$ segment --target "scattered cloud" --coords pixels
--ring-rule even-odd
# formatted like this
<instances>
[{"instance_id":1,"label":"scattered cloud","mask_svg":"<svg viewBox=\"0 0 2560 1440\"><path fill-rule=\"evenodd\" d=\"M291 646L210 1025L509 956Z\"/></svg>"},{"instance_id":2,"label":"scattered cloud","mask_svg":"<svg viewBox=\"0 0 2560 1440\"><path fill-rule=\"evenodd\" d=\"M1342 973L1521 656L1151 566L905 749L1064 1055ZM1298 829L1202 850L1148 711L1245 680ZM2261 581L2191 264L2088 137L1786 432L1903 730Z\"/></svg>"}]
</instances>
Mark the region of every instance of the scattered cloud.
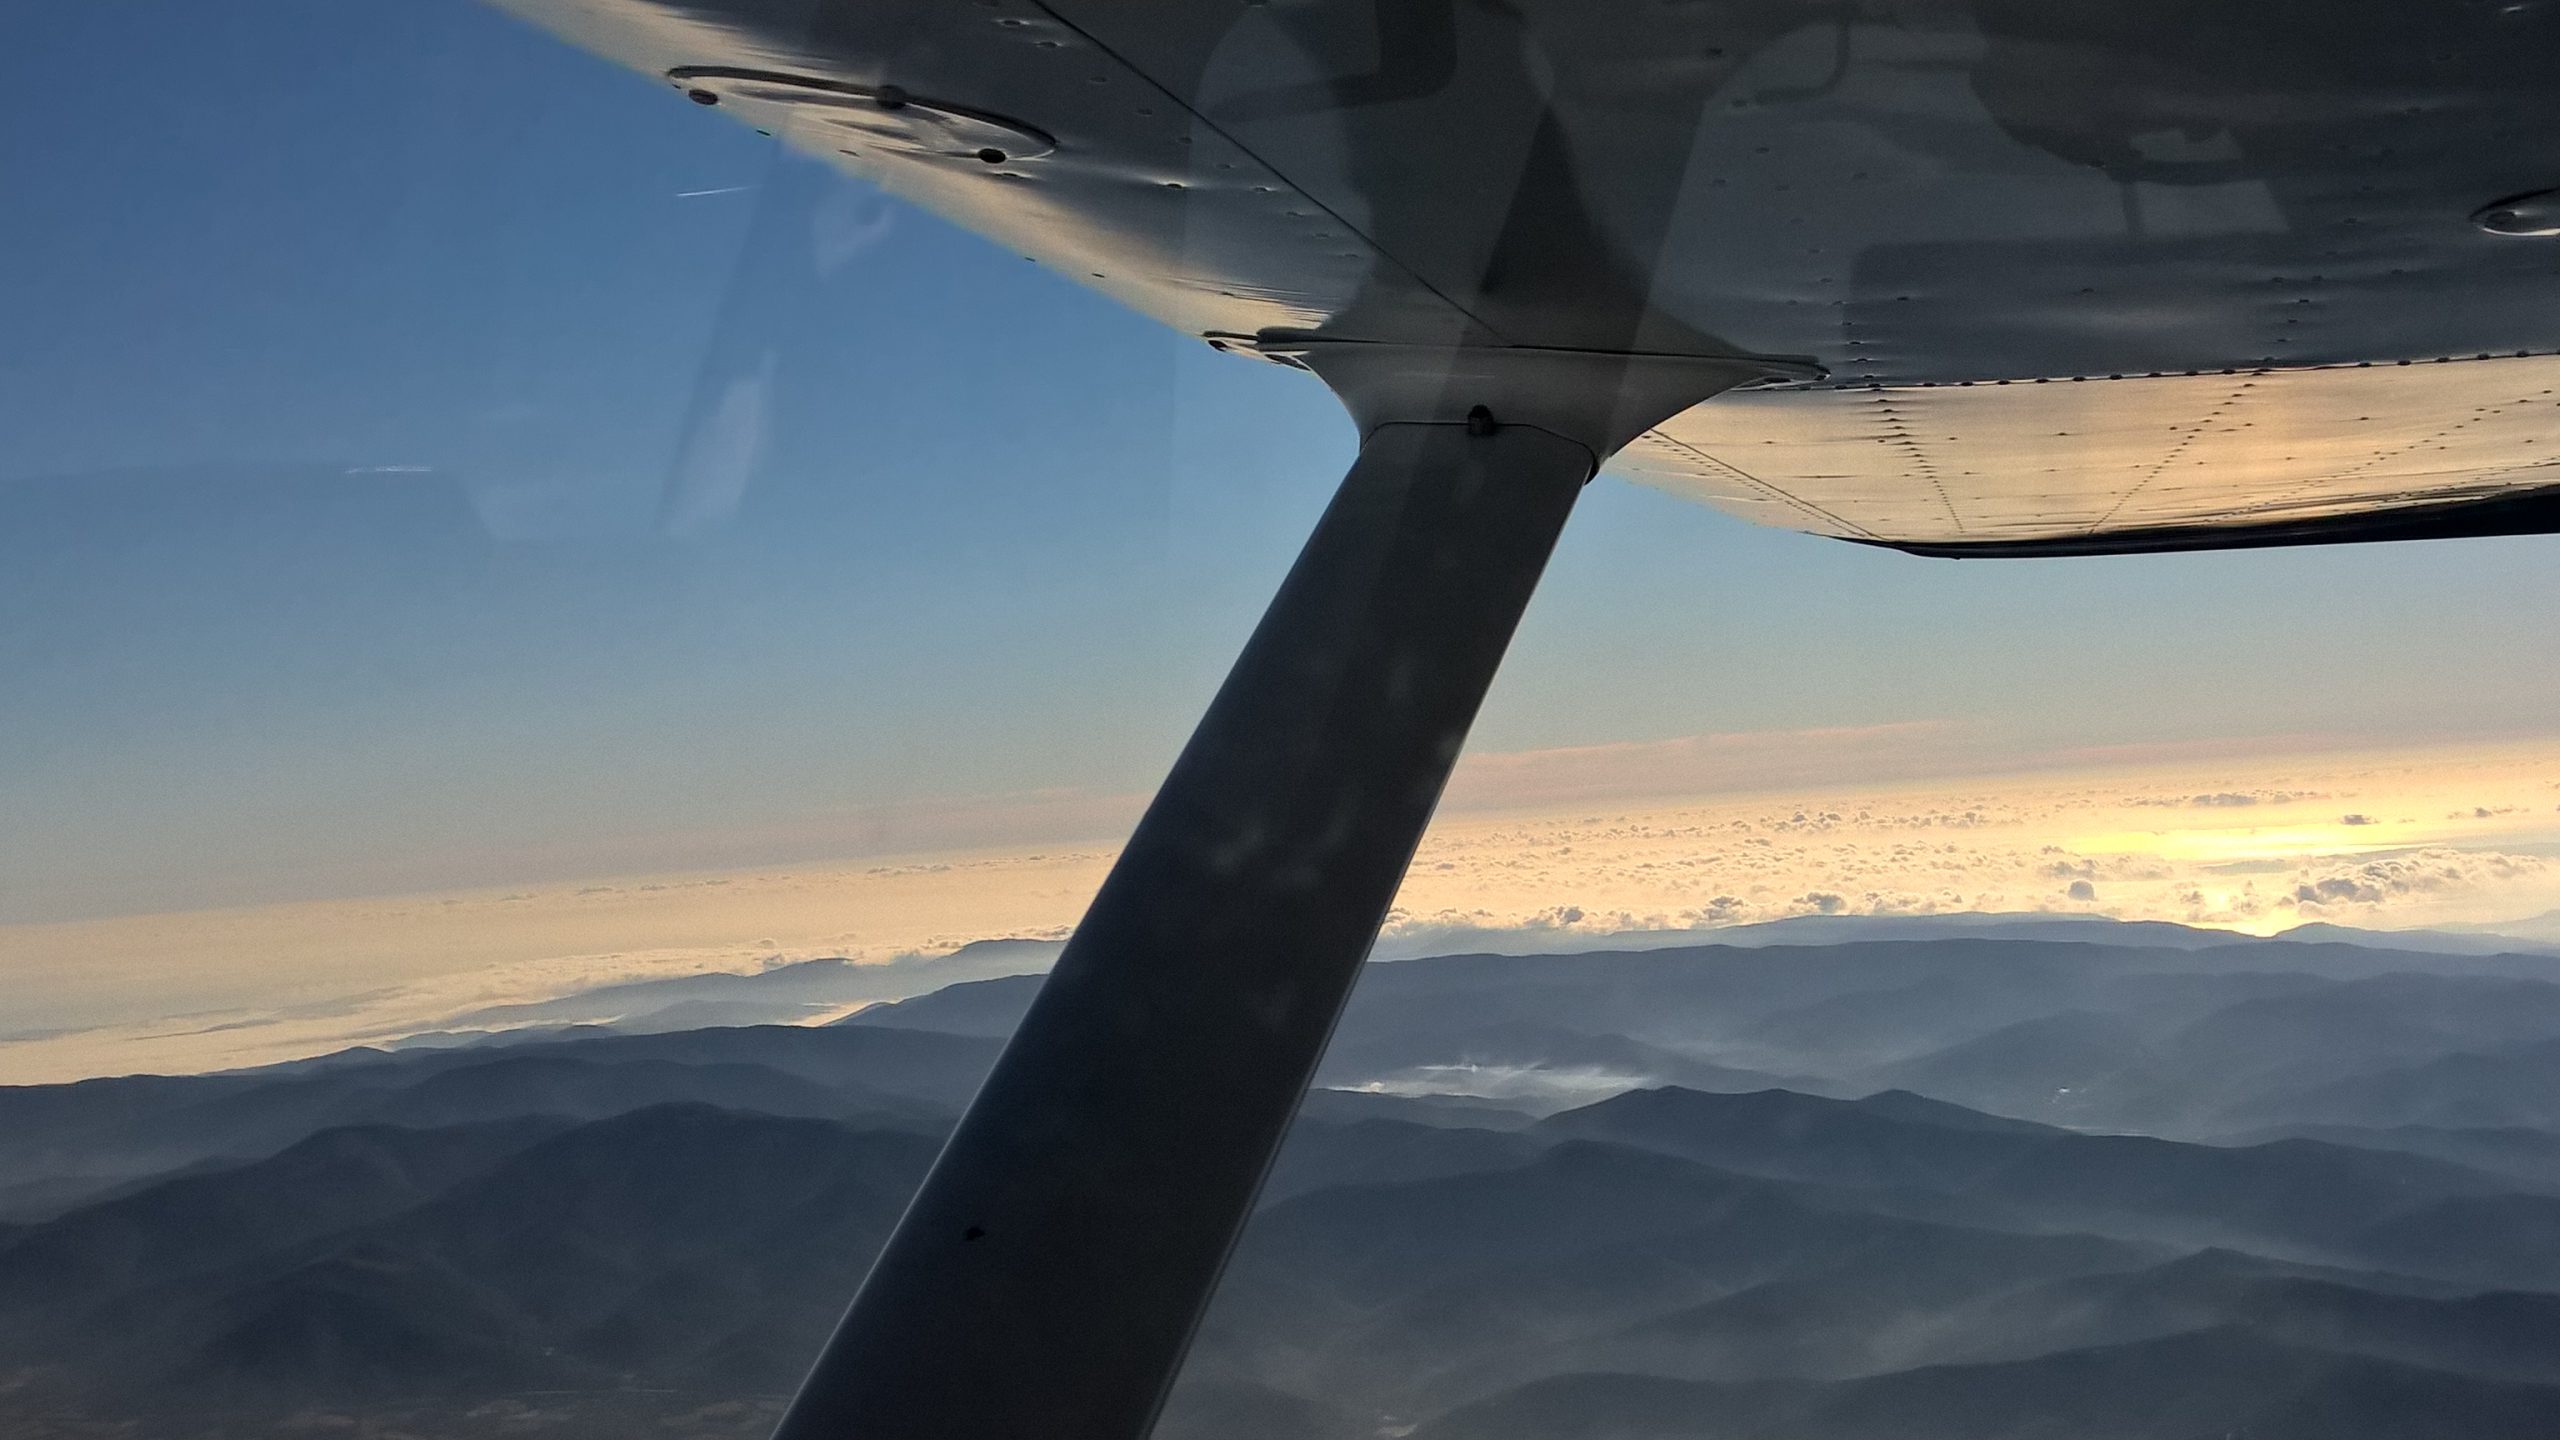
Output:
<instances>
[{"instance_id":1,"label":"scattered cloud","mask_svg":"<svg viewBox=\"0 0 2560 1440\"><path fill-rule=\"evenodd\" d=\"M2540 879L2549 871L2549 863L2535 856L2436 847L2402 854L2378 856L2351 863L2313 866L2302 871L2288 899L2305 910L2326 910L2341 907L2367 909L2405 900L2500 888L2517 881Z\"/></svg>"},{"instance_id":2,"label":"scattered cloud","mask_svg":"<svg viewBox=\"0 0 2560 1440\"><path fill-rule=\"evenodd\" d=\"M2129 797L2126 803L2137 807L2162 808L2230 809L2262 805L2283 805L2329 798L2320 793L2277 790L2260 792L2242 791L2220 791L2179 796L2145 796Z\"/></svg>"},{"instance_id":3,"label":"scattered cloud","mask_svg":"<svg viewBox=\"0 0 2560 1440\"><path fill-rule=\"evenodd\" d=\"M1785 766L1932 741L1933 730L1886 727L1524 752L1469 761L1476 808L1447 808L1426 838L1386 925L1381 949L1407 955L1500 931L1576 944L1629 931L1686 931L1811 915L1889 916L2036 911L2174 920L2266 932L2323 917L2382 927L2477 923L2560 908L2560 827L2541 798L2560 746L2426 753L1981 778L1916 784L1803 783L1673 801L1612 793L1651 764L1693 780L1757 756ZM150 1069L199 1069L287 1058L606 985L834 956L895 968L993 934L1055 941L1074 924L1114 856L1110 846L1054 838L1127 828L1142 798L1059 791L952 800L811 820L806 840L856 853L889 837L1012 834L1014 843L752 869L596 878L549 885L0 927L0 975L10 983L12 1036L0 1040L0 1081ZM1564 802L1499 810L1492 797L1561 795ZM2455 817L2372 828L2382 815Z\"/></svg>"}]
</instances>

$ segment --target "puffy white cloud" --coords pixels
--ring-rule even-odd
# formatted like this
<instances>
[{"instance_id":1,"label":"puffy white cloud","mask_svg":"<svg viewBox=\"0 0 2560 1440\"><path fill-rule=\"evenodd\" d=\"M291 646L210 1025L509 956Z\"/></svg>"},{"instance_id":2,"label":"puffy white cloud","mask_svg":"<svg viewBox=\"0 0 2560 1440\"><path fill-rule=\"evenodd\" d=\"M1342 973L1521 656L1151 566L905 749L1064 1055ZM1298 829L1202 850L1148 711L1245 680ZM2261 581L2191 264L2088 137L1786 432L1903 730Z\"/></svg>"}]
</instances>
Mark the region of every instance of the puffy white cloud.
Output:
<instances>
[{"instance_id":1,"label":"puffy white cloud","mask_svg":"<svg viewBox=\"0 0 2560 1440\"><path fill-rule=\"evenodd\" d=\"M2129 797L2125 803L2136 807L2159 808L2230 809L2263 805L2284 805L2328 798L2320 793L2282 790L2255 791L2221 790L2182 795L2146 796Z\"/></svg>"},{"instance_id":2,"label":"puffy white cloud","mask_svg":"<svg viewBox=\"0 0 2560 1440\"><path fill-rule=\"evenodd\" d=\"M2551 866L2538 856L2434 847L2418 851L2307 866L2300 870L2287 900L2306 911L2379 907L2398 901L2472 891L2545 877Z\"/></svg>"}]
</instances>

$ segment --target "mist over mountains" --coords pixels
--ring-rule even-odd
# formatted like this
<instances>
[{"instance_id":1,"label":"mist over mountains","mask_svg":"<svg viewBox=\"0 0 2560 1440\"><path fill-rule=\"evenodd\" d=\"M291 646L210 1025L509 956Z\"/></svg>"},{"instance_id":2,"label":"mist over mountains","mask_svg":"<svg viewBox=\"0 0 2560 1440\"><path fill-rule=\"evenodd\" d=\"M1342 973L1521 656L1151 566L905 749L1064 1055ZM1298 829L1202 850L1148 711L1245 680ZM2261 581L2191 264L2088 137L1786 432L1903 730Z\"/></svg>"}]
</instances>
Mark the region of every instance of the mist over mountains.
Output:
<instances>
[{"instance_id":1,"label":"mist over mountains","mask_svg":"<svg viewBox=\"0 0 2560 1440\"><path fill-rule=\"evenodd\" d=\"M2435 950L2360 932L2257 941L2172 926L1972 918L1969 924L1836 921L1728 944L1376 963L1363 980L1158 1432L1189 1437L2162 1437L2546 1436L2560 1432L2560 958L2456 937ZM838 1005L839 971L790 967L486 1018L490 1032L220 1076L126 1078L0 1090L0 1434L762 1435L1039 982L1000 974L820 1024L683 1028L683 1018L775 1018L754 1007Z\"/></svg>"}]
</instances>

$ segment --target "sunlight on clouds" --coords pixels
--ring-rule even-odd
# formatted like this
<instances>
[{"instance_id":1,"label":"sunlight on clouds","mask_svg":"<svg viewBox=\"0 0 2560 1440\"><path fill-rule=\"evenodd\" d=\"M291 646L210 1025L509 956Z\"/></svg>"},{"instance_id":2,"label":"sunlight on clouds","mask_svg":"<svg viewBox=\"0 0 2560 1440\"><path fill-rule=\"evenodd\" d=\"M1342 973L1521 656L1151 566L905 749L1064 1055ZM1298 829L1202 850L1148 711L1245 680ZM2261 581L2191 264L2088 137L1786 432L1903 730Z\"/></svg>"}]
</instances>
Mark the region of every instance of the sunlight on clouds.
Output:
<instances>
[{"instance_id":1,"label":"sunlight on clouds","mask_svg":"<svg viewBox=\"0 0 2560 1440\"><path fill-rule=\"evenodd\" d=\"M1438 928L1681 929L1817 914L1889 915L1979 911L2049 911L2177 921L2266 934L2315 919L2379 927L2480 923L2531 916L2560 902L2560 874L2545 857L2560 849L2560 815L2549 799L2560 748L2544 745L2058 773L1961 784L1719 800L1690 806L1457 820L1434 829L1400 898L1395 925Z\"/></svg>"},{"instance_id":2,"label":"sunlight on clouds","mask_svg":"<svg viewBox=\"0 0 2560 1440\"><path fill-rule=\"evenodd\" d=\"M2079 838L2069 843L2076 850L2126 854L2154 854L2173 860L2225 865L2314 854L2350 854L2376 852L2397 848L2391 842L2364 839L2357 830L2332 823L2294 826L2176 831L2118 831Z\"/></svg>"},{"instance_id":3,"label":"sunlight on clouds","mask_svg":"<svg viewBox=\"0 0 2560 1440\"><path fill-rule=\"evenodd\" d=\"M2176 921L2265 934L2315 920L2386 929L2522 921L2560 908L2560 742L2356 755L2268 758L2215 754L1921 784L1843 781L1908 743L1944 765L1962 757L1931 727L1879 727L1472 757L1416 860L1387 926L1387 949L1407 954L1491 931L1585 939L1631 930L1690 930L1808 915L2048 912ZM606 984L839 955L876 964L998 936L1062 937L1110 864L1108 846L1021 848L0 928L0 1081L260 1063L441 1028L458 1016ZM1785 791L1629 802L1633 779L1649 771L1666 783L1733 789L1735 776L1828 774L1835 779Z\"/></svg>"}]
</instances>

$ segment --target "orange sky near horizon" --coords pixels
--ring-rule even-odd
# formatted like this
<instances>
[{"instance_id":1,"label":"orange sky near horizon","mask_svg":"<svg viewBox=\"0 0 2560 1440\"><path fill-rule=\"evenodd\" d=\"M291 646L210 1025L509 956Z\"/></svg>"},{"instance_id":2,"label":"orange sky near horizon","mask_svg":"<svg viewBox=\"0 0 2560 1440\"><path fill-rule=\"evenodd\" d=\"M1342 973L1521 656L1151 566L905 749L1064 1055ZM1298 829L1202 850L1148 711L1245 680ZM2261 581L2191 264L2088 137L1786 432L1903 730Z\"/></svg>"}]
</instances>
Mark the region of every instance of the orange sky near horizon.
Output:
<instances>
[{"instance_id":1,"label":"orange sky near horizon","mask_svg":"<svg viewBox=\"0 0 2560 1440\"><path fill-rule=\"evenodd\" d=\"M1807 778L1932 743L1924 727L1871 727L1469 757L1400 894L1388 936L1523 930L1587 937L1619 931L1705 928L1798 915L2034 911L2182 921L2264 935L2315 919L2378 928L2517 923L2560 909L2560 741L2505 742L2374 752L2094 756L2033 773L1820 785ZM868 962L947 951L976 938L1064 935L1108 866L1112 845L1030 846L21 925L0 928L0 1083L264 1063L424 1029L481 1006L540 999L599 984L838 955ZM1687 799L1630 798L1645 779L1702 791ZM1775 775L1797 781L1736 794L1742 775Z\"/></svg>"}]
</instances>

